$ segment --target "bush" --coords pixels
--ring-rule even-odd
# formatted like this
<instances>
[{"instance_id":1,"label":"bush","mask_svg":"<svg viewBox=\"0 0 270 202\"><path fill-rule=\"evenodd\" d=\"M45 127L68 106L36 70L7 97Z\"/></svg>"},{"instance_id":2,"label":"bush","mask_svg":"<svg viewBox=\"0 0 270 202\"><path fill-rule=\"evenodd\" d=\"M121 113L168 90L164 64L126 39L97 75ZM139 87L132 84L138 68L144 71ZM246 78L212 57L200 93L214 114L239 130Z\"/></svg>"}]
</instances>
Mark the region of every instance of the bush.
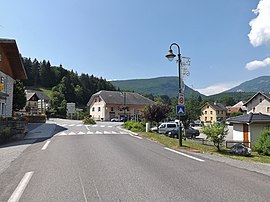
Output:
<instances>
[{"instance_id":1,"label":"bush","mask_svg":"<svg viewBox=\"0 0 270 202\"><path fill-rule=\"evenodd\" d=\"M264 129L266 130L261 131L260 135L257 140L254 146L256 150L259 154L267 155L270 156L270 130Z\"/></svg>"},{"instance_id":2,"label":"bush","mask_svg":"<svg viewBox=\"0 0 270 202\"><path fill-rule=\"evenodd\" d=\"M123 127L134 132L141 132L145 131L145 124L144 124L140 122L130 121L126 121L128 122L125 122L123 126L125 126Z\"/></svg>"},{"instance_id":3,"label":"bush","mask_svg":"<svg viewBox=\"0 0 270 202\"><path fill-rule=\"evenodd\" d=\"M12 135L11 132L11 128L9 127L3 127L5 128L0 128L0 143L6 142L11 136Z\"/></svg>"},{"instance_id":4,"label":"bush","mask_svg":"<svg viewBox=\"0 0 270 202\"><path fill-rule=\"evenodd\" d=\"M28 123L45 123L46 121L46 115L44 114L36 114L32 115L25 115L25 118Z\"/></svg>"},{"instance_id":5,"label":"bush","mask_svg":"<svg viewBox=\"0 0 270 202\"><path fill-rule=\"evenodd\" d=\"M96 124L96 122L92 119L94 118L89 117L91 118L87 117L84 117L83 119L83 123L86 124Z\"/></svg>"}]
</instances>

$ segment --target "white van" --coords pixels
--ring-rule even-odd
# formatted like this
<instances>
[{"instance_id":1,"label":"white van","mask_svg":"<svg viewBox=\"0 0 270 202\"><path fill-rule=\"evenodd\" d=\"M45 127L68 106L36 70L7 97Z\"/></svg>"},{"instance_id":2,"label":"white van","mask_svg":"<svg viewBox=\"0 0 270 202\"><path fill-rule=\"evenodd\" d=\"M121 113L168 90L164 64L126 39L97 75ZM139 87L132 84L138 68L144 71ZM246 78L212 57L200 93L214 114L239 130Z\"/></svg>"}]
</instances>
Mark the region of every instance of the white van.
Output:
<instances>
[{"instance_id":1,"label":"white van","mask_svg":"<svg viewBox=\"0 0 270 202\"><path fill-rule=\"evenodd\" d=\"M174 122L169 122L167 123L163 123L158 127L158 131L157 132L162 134L166 134L171 131L178 127L176 123Z\"/></svg>"}]
</instances>

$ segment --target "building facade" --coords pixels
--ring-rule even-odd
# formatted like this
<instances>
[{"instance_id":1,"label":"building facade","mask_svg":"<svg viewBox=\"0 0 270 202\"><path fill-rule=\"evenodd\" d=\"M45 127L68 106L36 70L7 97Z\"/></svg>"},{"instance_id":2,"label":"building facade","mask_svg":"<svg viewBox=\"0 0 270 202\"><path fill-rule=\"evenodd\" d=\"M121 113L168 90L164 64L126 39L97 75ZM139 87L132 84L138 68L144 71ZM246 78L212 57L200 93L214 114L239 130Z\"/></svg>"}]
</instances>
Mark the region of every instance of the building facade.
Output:
<instances>
[{"instance_id":1,"label":"building facade","mask_svg":"<svg viewBox=\"0 0 270 202\"><path fill-rule=\"evenodd\" d=\"M13 112L12 108L13 98L13 87L15 79L25 79L27 78L25 70L22 63L21 57L19 53L17 45L15 40L5 39L0 39L0 117L11 117Z\"/></svg>"},{"instance_id":2,"label":"building facade","mask_svg":"<svg viewBox=\"0 0 270 202\"><path fill-rule=\"evenodd\" d=\"M225 121L227 116L227 108L225 107L220 103L213 103L206 102L201 109L202 113L202 114L200 117L201 122L205 123L206 124L211 124L215 122L221 121Z\"/></svg>"},{"instance_id":3,"label":"building facade","mask_svg":"<svg viewBox=\"0 0 270 202\"><path fill-rule=\"evenodd\" d=\"M244 106L246 106L247 110L247 113L260 113L270 115L270 99L269 95L265 94L261 92L258 92L245 103Z\"/></svg>"},{"instance_id":4,"label":"building facade","mask_svg":"<svg viewBox=\"0 0 270 202\"><path fill-rule=\"evenodd\" d=\"M146 106L154 104L154 102L147 98L136 93L127 92L111 91L103 91L103 90L92 95L88 103L90 110L90 116L95 120L103 120L108 121L114 118L119 118L123 117L129 119L137 119L141 116L143 111Z\"/></svg>"}]
</instances>

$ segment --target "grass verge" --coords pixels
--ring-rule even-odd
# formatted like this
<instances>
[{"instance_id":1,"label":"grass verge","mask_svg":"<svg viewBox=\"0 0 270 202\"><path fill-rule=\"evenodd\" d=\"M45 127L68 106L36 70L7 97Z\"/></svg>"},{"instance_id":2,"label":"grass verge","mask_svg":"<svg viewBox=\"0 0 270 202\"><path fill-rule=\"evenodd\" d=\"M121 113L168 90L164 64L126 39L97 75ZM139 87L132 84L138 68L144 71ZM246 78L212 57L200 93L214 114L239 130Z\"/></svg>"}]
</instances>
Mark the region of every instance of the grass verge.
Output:
<instances>
[{"instance_id":1,"label":"grass verge","mask_svg":"<svg viewBox=\"0 0 270 202\"><path fill-rule=\"evenodd\" d=\"M170 138L164 135L150 132L146 133L147 132L139 132L138 135L145 138L170 148L175 149L195 152L202 153L208 153L221 156L244 161L250 161L264 163L270 164L270 156L265 156L261 155L256 152L252 152L252 156L251 157L239 156L233 155L229 153L229 149L224 148L219 152L218 152L216 147L212 146L202 145L195 142L183 140L183 146L179 148L179 141L178 139Z\"/></svg>"}]
</instances>

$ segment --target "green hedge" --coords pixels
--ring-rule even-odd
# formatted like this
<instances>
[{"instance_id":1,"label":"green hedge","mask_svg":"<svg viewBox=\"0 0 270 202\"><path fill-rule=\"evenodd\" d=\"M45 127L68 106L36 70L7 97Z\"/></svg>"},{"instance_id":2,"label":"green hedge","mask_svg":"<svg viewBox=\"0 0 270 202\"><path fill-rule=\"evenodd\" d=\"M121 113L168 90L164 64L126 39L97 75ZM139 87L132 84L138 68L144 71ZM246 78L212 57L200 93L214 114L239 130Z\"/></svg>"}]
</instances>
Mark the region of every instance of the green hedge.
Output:
<instances>
[{"instance_id":1,"label":"green hedge","mask_svg":"<svg viewBox=\"0 0 270 202\"><path fill-rule=\"evenodd\" d=\"M124 128L125 128L134 132L144 132L145 130L145 124L141 122L129 121L128 121L123 124Z\"/></svg>"},{"instance_id":2,"label":"green hedge","mask_svg":"<svg viewBox=\"0 0 270 202\"><path fill-rule=\"evenodd\" d=\"M270 130L264 130L262 131L261 131L260 135L257 140L254 146L255 146L256 151L260 154L266 155L270 156Z\"/></svg>"}]
</instances>

